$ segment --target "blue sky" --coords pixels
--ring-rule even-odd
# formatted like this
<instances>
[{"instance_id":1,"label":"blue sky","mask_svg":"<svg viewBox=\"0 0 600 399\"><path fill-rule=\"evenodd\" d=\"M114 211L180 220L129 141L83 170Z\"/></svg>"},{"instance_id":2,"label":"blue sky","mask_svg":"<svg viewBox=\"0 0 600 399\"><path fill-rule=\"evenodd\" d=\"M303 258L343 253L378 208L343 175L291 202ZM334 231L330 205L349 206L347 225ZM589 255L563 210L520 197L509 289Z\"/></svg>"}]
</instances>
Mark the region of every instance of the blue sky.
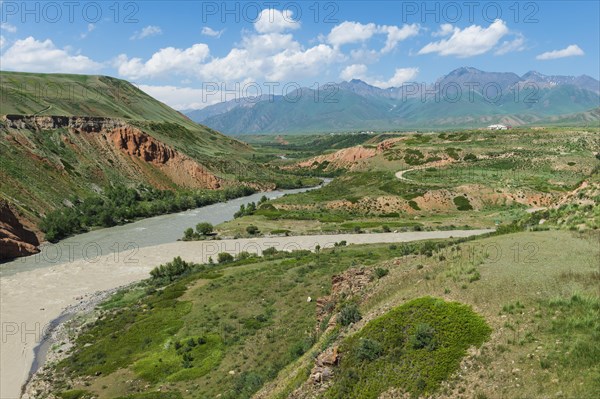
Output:
<instances>
[{"instance_id":1,"label":"blue sky","mask_svg":"<svg viewBox=\"0 0 600 399\"><path fill-rule=\"evenodd\" d=\"M129 80L161 100L179 109L197 108L227 99L222 90L237 90L239 94L278 93L285 87L312 86L358 78L380 87L398 86L407 81L431 82L458 67L470 66L489 71L510 71L521 75L532 69L545 74L577 75L586 74L598 79L600 67L600 7L598 1L488 2L466 1L447 2L373 1L234 2L210 1L39 2L1 1L0 6L0 67L4 70L105 74Z\"/></svg>"}]
</instances>

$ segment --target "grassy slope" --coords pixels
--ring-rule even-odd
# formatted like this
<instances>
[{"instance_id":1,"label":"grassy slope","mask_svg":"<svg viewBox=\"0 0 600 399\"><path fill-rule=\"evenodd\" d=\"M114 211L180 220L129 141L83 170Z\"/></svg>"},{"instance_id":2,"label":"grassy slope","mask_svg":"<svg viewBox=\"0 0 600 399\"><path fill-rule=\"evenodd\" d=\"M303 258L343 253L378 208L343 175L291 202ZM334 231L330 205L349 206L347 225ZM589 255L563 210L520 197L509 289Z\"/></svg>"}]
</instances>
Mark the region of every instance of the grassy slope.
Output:
<instances>
[{"instance_id":1,"label":"grassy slope","mask_svg":"<svg viewBox=\"0 0 600 399\"><path fill-rule=\"evenodd\" d=\"M0 105L3 114L91 116L126 119L147 129L152 136L190 155L212 155L224 151L249 151L247 147L204 126L197 124L179 112L156 100L127 81L106 76L88 75L24 73L1 71L0 76ZM148 124L155 121L158 125Z\"/></svg>"},{"instance_id":2,"label":"grassy slope","mask_svg":"<svg viewBox=\"0 0 600 399\"><path fill-rule=\"evenodd\" d=\"M380 265L390 270L389 275L380 280L362 295L368 299L360 306L364 317L351 331L359 332L367 322L412 299L429 295L470 305L483 317L492 329L491 339L478 350L471 350L461 365L461 372L442 383L434 398L552 397L558 394L566 398L587 398L600 388L600 366L596 341L600 335L598 316L600 309L600 296L597 290L600 273L597 263L599 232L583 235L566 232L540 232L515 234L476 240L443 250L431 257L412 256ZM309 397L314 392L309 384L301 385L303 380L294 377L313 365L309 357L282 372L277 380L267 385L261 392L260 398L283 398L300 386L308 394L299 398ZM403 388L410 391L415 381L411 380L392 397L402 397ZM388 383L386 379L375 378L367 384Z\"/></svg>"},{"instance_id":3,"label":"grassy slope","mask_svg":"<svg viewBox=\"0 0 600 399\"><path fill-rule=\"evenodd\" d=\"M245 398L265 384L259 398L284 398L307 378L315 353L335 343L336 335L310 336L316 324L315 304L305 300L328 294L331 276L353 266L382 267L390 270L388 275L369 284L358 299L364 319L341 331L341 339L361 330L371 320L412 299L433 296L470 305L492 328L491 338L479 351L470 351L459 375L426 384L428 390L447 395L461 393L469 397L516 397L555 396L560 390L566 398L587 397L598 388L600 369L594 343L600 333L597 316L600 300L598 296L597 235L550 231L513 234L470 241L426 255L402 256L403 246L354 246L286 259L236 264L220 270L221 275L193 275L166 289L162 295L145 293L145 287L136 288L133 294L115 299L109 307L117 314L105 318L81 338L76 353L66 364L76 359L77 374L102 374L74 388L94 391L99 399L157 390L179 391L183 397L213 397L220 393L224 397ZM194 364L184 377L173 346L177 340L185 346L189 338L210 337L219 336L205 350L218 356L204 356L193 346ZM312 388L309 383L302 389L309 393Z\"/></svg>"}]
</instances>

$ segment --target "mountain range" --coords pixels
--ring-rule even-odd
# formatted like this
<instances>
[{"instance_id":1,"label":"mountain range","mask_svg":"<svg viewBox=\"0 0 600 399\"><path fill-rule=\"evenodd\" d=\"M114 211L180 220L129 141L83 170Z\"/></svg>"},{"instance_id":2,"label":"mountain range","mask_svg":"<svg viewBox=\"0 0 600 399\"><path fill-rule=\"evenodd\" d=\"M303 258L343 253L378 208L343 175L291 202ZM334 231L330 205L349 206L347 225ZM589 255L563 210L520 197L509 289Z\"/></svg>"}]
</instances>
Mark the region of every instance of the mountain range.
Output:
<instances>
[{"instance_id":1,"label":"mountain range","mask_svg":"<svg viewBox=\"0 0 600 399\"><path fill-rule=\"evenodd\" d=\"M426 129L480 127L493 123L504 123L519 125L549 121L558 117L591 110L600 106L600 81L588 76L550 76L531 71L521 76L510 72L486 72L470 67L461 67L431 83L407 83L399 87L379 88L358 79L343 82L326 87L319 92L309 88L302 88L283 96L262 96L258 98L242 98L209 106L204 109L184 112L195 121L227 134L339 132L340 131Z\"/></svg>"}]
</instances>

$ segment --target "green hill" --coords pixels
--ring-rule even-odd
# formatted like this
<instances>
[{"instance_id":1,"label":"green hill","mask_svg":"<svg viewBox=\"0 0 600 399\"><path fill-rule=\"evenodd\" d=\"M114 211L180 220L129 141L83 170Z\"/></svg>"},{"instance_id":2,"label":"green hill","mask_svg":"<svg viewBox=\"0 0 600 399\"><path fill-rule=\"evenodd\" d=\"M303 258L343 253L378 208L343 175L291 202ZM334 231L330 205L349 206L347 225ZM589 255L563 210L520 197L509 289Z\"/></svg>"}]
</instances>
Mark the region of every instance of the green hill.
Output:
<instances>
[{"instance_id":1,"label":"green hill","mask_svg":"<svg viewBox=\"0 0 600 399\"><path fill-rule=\"evenodd\" d=\"M249 189L272 188L291 179L253 161L254 150L249 146L197 123L145 93L127 81L104 76L0 72L0 198L13 208L20 219L38 226L44 217L53 210L76 206L86 198L107 195L107 189L118 187L147 187L171 191L232 188L244 185ZM4 240L6 235L0 228L0 238ZM181 201L188 204L190 196ZM113 209L104 209L110 214Z\"/></svg>"}]
</instances>

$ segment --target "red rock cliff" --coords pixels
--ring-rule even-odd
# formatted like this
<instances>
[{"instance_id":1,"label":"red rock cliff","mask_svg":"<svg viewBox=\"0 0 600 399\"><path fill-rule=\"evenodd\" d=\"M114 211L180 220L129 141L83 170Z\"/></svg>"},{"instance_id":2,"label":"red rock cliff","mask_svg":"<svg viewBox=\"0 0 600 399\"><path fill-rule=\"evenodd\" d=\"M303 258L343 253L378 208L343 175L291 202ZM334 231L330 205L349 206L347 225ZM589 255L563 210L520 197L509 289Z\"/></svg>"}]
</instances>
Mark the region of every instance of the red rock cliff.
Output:
<instances>
[{"instance_id":1,"label":"red rock cliff","mask_svg":"<svg viewBox=\"0 0 600 399\"><path fill-rule=\"evenodd\" d=\"M6 201L0 200L0 261L4 261L13 258L30 255L39 252L37 248L39 241L35 233L23 226L16 213Z\"/></svg>"}]
</instances>

